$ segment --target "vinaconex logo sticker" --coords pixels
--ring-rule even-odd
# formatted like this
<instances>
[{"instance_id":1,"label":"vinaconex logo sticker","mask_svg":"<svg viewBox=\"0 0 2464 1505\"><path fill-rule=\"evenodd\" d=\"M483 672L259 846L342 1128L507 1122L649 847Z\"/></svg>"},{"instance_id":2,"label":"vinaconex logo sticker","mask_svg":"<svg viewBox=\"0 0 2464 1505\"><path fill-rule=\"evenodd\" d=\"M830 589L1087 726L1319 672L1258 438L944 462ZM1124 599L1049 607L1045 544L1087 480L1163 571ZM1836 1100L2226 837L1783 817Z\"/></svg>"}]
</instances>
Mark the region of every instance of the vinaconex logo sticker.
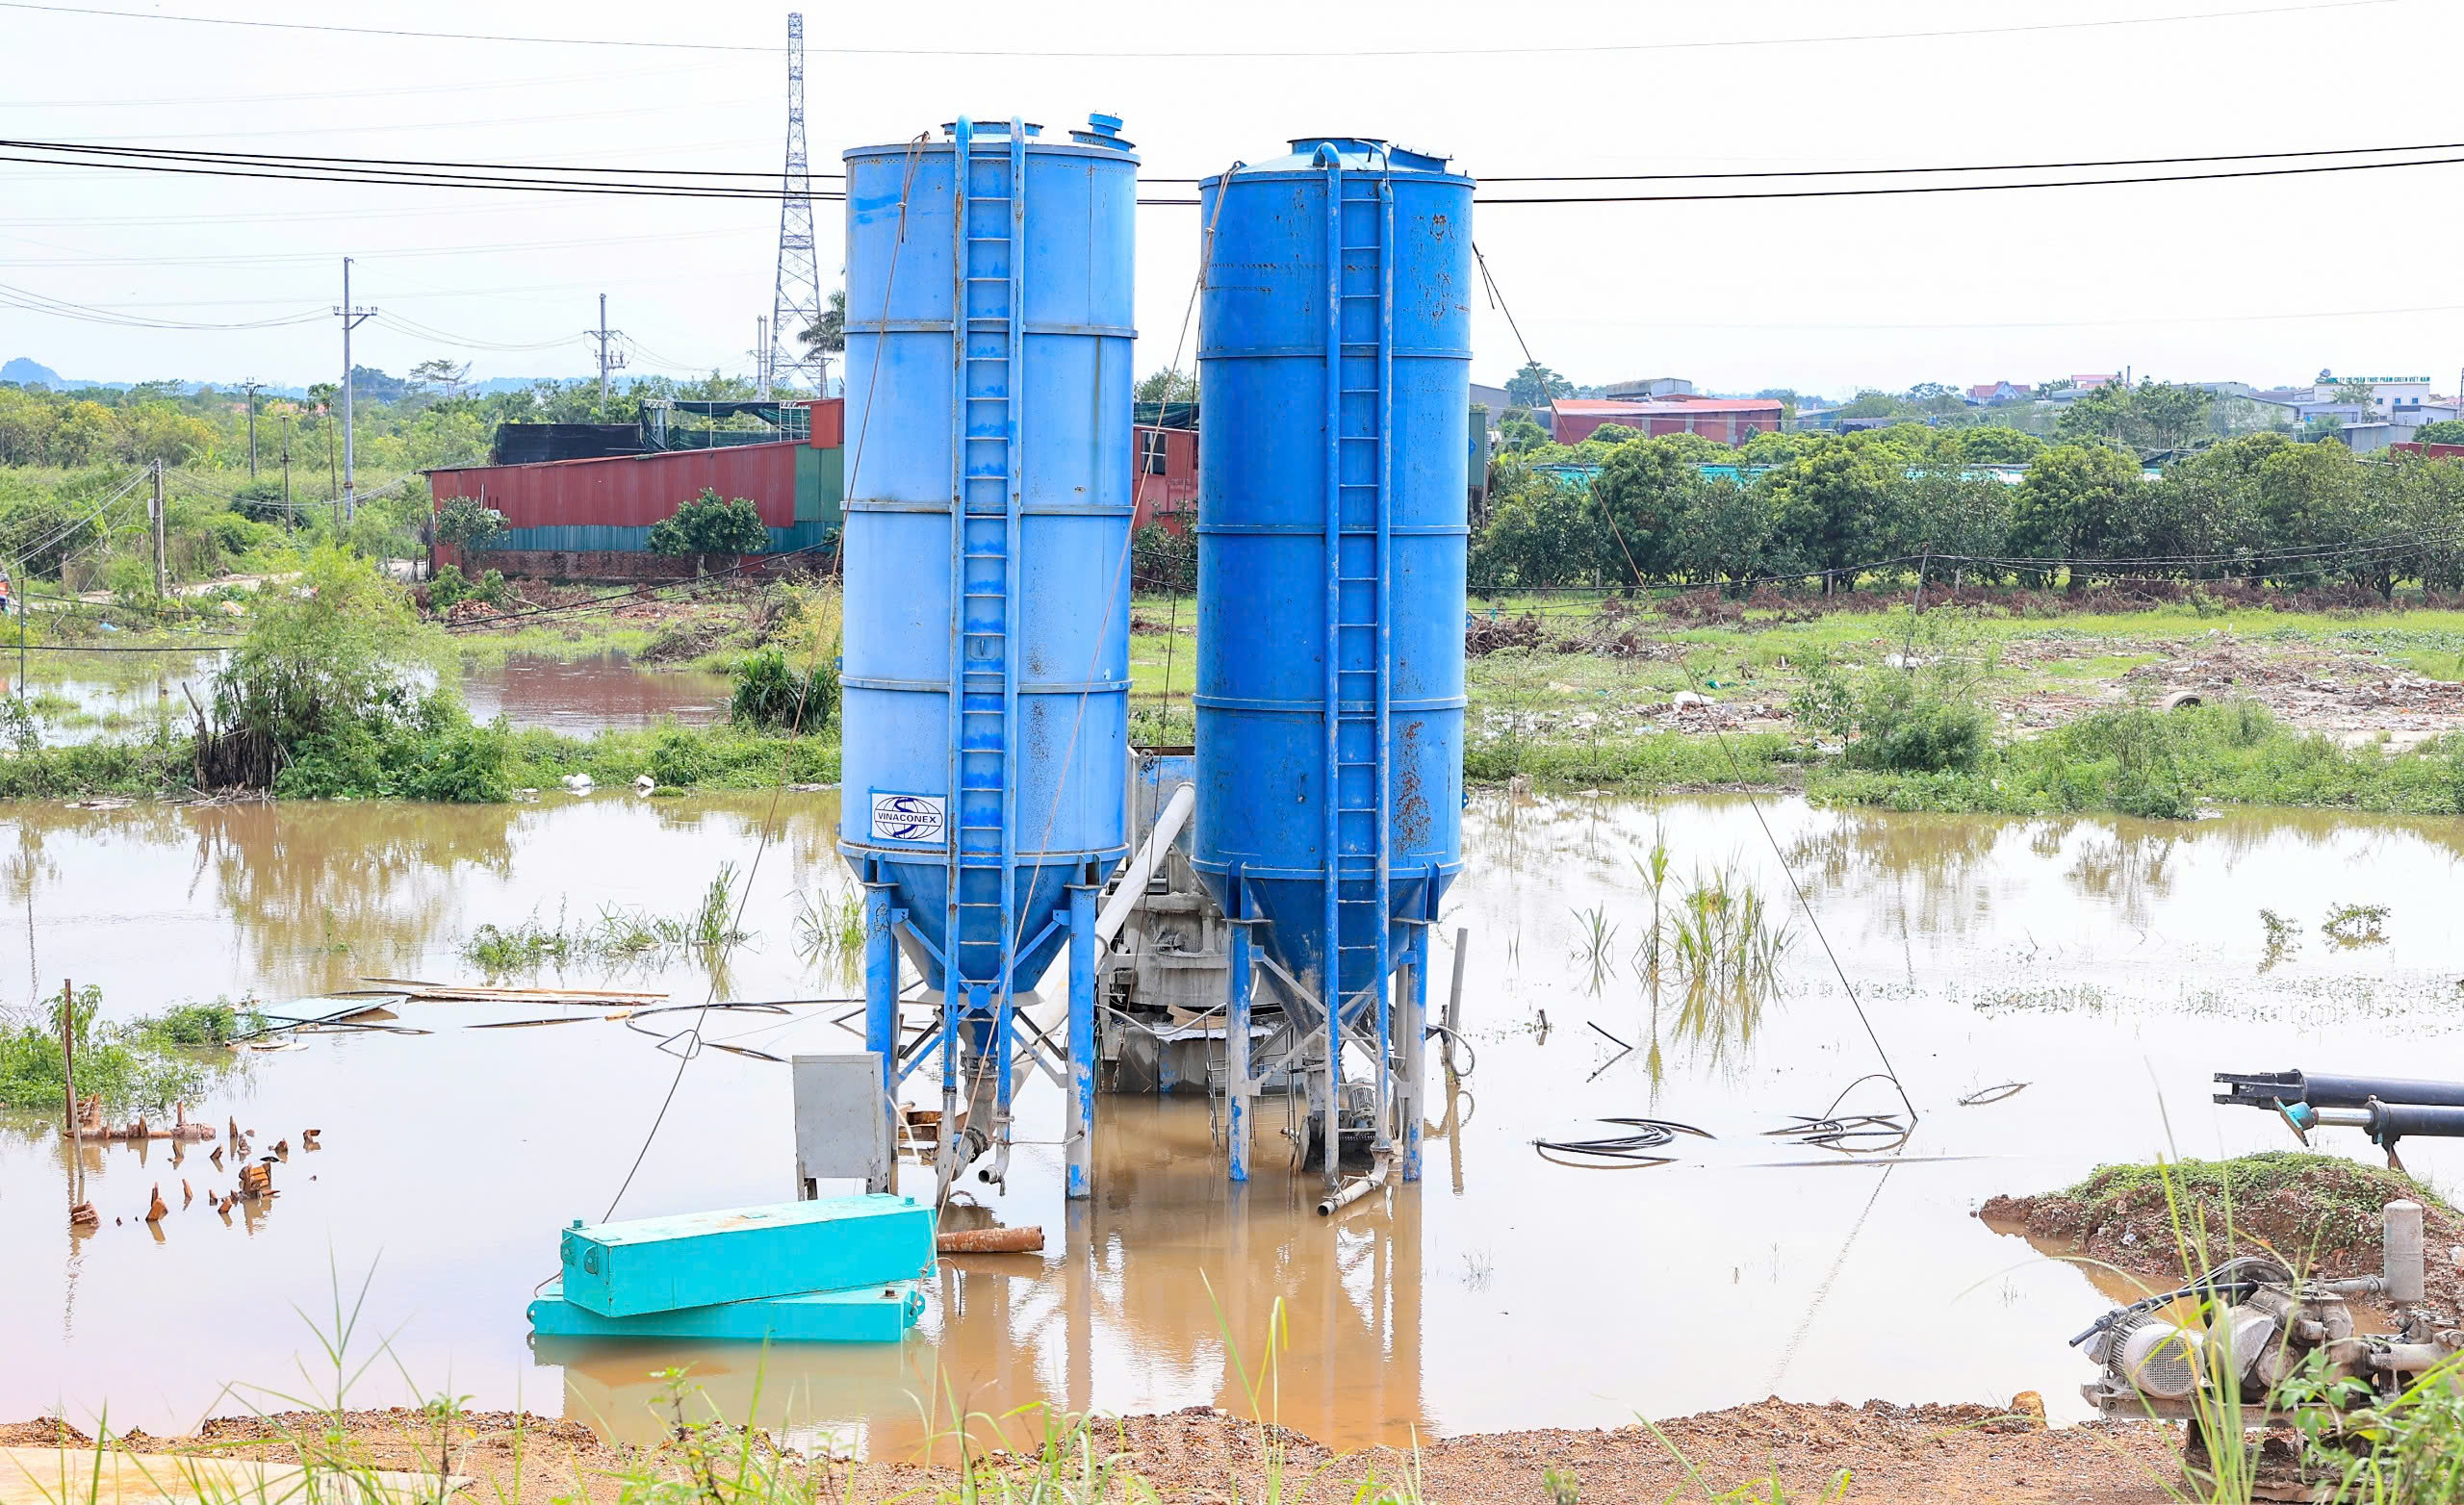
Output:
<instances>
[{"instance_id":1,"label":"vinaconex logo sticker","mask_svg":"<svg viewBox=\"0 0 2464 1505\"><path fill-rule=\"evenodd\" d=\"M871 835L878 840L939 844L944 839L945 804L944 797L874 791L872 798Z\"/></svg>"}]
</instances>

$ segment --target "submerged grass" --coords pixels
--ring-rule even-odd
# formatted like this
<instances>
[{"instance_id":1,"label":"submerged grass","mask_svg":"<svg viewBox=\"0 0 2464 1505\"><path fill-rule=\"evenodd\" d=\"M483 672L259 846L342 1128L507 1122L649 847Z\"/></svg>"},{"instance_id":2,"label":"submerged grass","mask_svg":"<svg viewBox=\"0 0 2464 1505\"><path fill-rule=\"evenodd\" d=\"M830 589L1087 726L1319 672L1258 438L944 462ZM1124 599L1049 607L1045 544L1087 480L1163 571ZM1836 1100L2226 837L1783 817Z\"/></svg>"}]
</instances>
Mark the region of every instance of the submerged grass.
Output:
<instances>
[{"instance_id":1,"label":"submerged grass","mask_svg":"<svg viewBox=\"0 0 2464 1505\"><path fill-rule=\"evenodd\" d=\"M750 932L735 928L732 895L737 876L734 863L722 863L694 909L676 915L659 915L638 907L603 906L593 921L569 923L561 909L554 924L544 923L536 912L511 927L485 922L463 940L459 949L463 958L493 977L590 961L651 962L696 952L706 957L754 938Z\"/></svg>"},{"instance_id":2,"label":"submerged grass","mask_svg":"<svg viewBox=\"0 0 2464 1505\"><path fill-rule=\"evenodd\" d=\"M107 1115L161 1111L195 1095L232 1061L228 1055L204 1053L264 1024L251 1000L185 1004L116 1025L100 1019L102 989L91 984L78 992L73 1008L78 1096L100 1096ZM65 1108L66 1075L63 1039L64 1000L54 999L42 1009L0 1014L0 1109L57 1114Z\"/></svg>"}]
</instances>

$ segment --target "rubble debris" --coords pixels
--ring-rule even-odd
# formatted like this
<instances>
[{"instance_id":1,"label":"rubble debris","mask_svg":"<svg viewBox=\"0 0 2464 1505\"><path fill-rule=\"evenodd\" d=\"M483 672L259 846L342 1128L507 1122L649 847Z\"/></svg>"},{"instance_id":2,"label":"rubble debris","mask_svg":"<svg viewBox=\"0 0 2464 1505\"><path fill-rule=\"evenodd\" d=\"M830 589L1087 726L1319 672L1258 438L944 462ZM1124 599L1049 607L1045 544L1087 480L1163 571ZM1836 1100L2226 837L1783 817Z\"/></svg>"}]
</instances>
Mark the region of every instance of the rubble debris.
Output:
<instances>
[{"instance_id":1,"label":"rubble debris","mask_svg":"<svg viewBox=\"0 0 2464 1505\"><path fill-rule=\"evenodd\" d=\"M282 1160L287 1161L289 1157L290 1151L287 1139L278 1139L273 1148L274 1154Z\"/></svg>"},{"instance_id":2,"label":"rubble debris","mask_svg":"<svg viewBox=\"0 0 2464 1505\"><path fill-rule=\"evenodd\" d=\"M167 1213L168 1208L162 1198L160 1185L156 1184L152 1188L150 1206L144 1220L150 1223L159 1223Z\"/></svg>"},{"instance_id":3,"label":"rubble debris","mask_svg":"<svg viewBox=\"0 0 2464 1505\"><path fill-rule=\"evenodd\" d=\"M240 1173L240 1194L250 1200L254 1200L272 1195L271 1167L270 1161L242 1166Z\"/></svg>"},{"instance_id":4,"label":"rubble debris","mask_svg":"<svg viewBox=\"0 0 2464 1505\"><path fill-rule=\"evenodd\" d=\"M79 1202L69 1209L69 1222L72 1229L84 1228L89 1229L98 1226L99 1216L91 1202Z\"/></svg>"},{"instance_id":5,"label":"rubble debris","mask_svg":"<svg viewBox=\"0 0 2464 1505\"><path fill-rule=\"evenodd\" d=\"M183 1210L193 1203L193 1192L189 1180L183 1179L181 1184L183 1192Z\"/></svg>"},{"instance_id":6,"label":"rubble debris","mask_svg":"<svg viewBox=\"0 0 2464 1505\"><path fill-rule=\"evenodd\" d=\"M318 1138L322 1131L316 1129L306 1129L301 1131L302 1148L307 1151L315 1151L321 1148Z\"/></svg>"}]
</instances>

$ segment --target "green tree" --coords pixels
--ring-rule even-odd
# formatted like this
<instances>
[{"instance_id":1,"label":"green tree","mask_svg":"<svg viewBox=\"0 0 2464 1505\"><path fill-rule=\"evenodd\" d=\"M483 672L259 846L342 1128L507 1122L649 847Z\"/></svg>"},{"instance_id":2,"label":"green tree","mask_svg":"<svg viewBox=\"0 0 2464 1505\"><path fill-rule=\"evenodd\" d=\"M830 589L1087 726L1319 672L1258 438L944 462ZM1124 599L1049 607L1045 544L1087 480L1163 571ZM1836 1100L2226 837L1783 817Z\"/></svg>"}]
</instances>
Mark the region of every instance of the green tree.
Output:
<instances>
[{"instance_id":1,"label":"green tree","mask_svg":"<svg viewBox=\"0 0 2464 1505\"><path fill-rule=\"evenodd\" d=\"M1529 361L1504 385L1510 400L1520 407L1536 408L1546 405L1553 398L1573 395L1575 388L1571 381L1537 361Z\"/></svg>"},{"instance_id":2,"label":"green tree","mask_svg":"<svg viewBox=\"0 0 2464 1505\"><path fill-rule=\"evenodd\" d=\"M1137 384L1134 395L1136 402L1143 403L1189 402L1197 399L1197 381L1194 374L1181 372L1177 368L1164 368L1150 373Z\"/></svg>"},{"instance_id":3,"label":"green tree","mask_svg":"<svg viewBox=\"0 0 2464 1505\"><path fill-rule=\"evenodd\" d=\"M419 624L402 592L386 580L372 563L326 544L312 550L303 561L297 589L261 596L245 638L224 662L214 679L213 706L218 727L263 738L281 759L346 722L364 721L397 712L409 702L418 670L434 640Z\"/></svg>"},{"instance_id":4,"label":"green tree","mask_svg":"<svg viewBox=\"0 0 2464 1505\"><path fill-rule=\"evenodd\" d=\"M411 393L421 393L435 387L443 397L449 399L456 397L466 384L471 366L467 361L457 365L449 358L435 357L422 362L412 368L404 383Z\"/></svg>"},{"instance_id":5,"label":"green tree","mask_svg":"<svg viewBox=\"0 0 2464 1505\"><path fill-rule=\"evenodd\" d=\"M2105 440L2142 450L2177 449L2206 431L2215 396L2201 387L2146 380L2133 386L2108 382L2068 404L2056 422L2056 436L2064 442Z\"/></svg>"},{"instance_id":6,"label":"green tree","mask_svg":"<svg viewBox=\"0 0 2464 1505\"><path fill-rule=\"evenodd\" d=\"M1773 506L1773 539L1776 552L1794 569L1822 573L1825 595L1854 584L1841 576L1876 555L1894 492L1904 477L1904 457L1886 446L1857 446L1842 442L1806 454L1767 473L1760 482Z\"/></svg>"},{"instance_id":7,"label":"green tree","mask_svg":"<svg viewBox=\"0 0 2464 1505\"><path fill-rule=\"evenodd\" d=\"M1945 437L1957 459L1975 465L2026 465L2049 446L2044 440L2036 435L1999 423L1988 423L1963 429Z\"/></svg>"},{"instance_id":8,"label":"green tree","mask_svg":"<svg viewBox=\"0 0 2464 1505\"><path fill-rule=\"evenodd\" d=\"M2415 433L2414 441L2425 444L2464 445L2464 420L2442 420L2422 425Z\"/></svg>"},{"instance_id":9,"label":"green tree","mask_svg":"<svg viewBox=\"0 0 2464 1505\"><path fill-rule=\"evenodd\" d=\"M2047 449L2032 463L2013 500L2011 547L2021 555L2035 558L2081 561L2112 556L2118 543L2127 537L2131 512L2146 489L2138 461L2107 445L2067 444ZM2083 565L2072 565L2067 587L2074 596L2083 589L2090 571ZM2034 573L2049 576L2050 567Z\"/></svg>"},{"instance_id":10,"label":"green tree","mask_svg":"<svg viewBox=\"0 0 2464 1505\"><path fill-rule=\"evenodd\" d=\"M704 572L710 554L753 555L767 551L770 540L754 502L746 498L722 499L712 489L705 488L698 496L683 502L671 517L652 526L647 542L651 551L670 556L694 555L698 574Z\"/></svg>"},{"instance_id":11,"label":"green tree","mask_svg":"<svg viewBox=\"0 0 2464 1505\"><path fill-rule=\"evenodd\" d=\"M2279 446L2262 461L2257 470L2258 516L2270 551L2332 548L2379 534L2363 480L2364 466L2340 443ZM2275 559L2268 563L2265 573L2286 584L2299 586L2318 583L2324 570L2341 568L2322 559ZM2375 561L2357 561L2375 571ZM2357 578L2374 579L2370 570Z\"/></svg>"},{"instance_id":12,"label":"green tree","mask_svg":"<svg viewBox=\"0 0 2464 1505\"><path fill-rule=\"evenodd\" d=\"M1500 427L1501 441L1508 451L1528 451L1549 442L1548 431L1527 417L1508 418Z\"/></svg>"},{"instance_id":13,"label":"green tree","mask_svg":"<svg viewBox=\"0 0 2464 1505\"><path fill-rule=\"evenodd\" d=\"M111 410L92 400L76 400L68 404L61 413L51 434L48 459L50 463L65 467L88 465L102 457L116 442L117 429Z\"/></svg>"},{"instance_id":14,"label":"green tree","mask_svg":"<svg viewBox=\"0 0 2464 1505\"><path fill-rule=\"evenodd\" d=\"M1591 566L1597 577L1637 586L1668 571L1667 546L1679 520L1692 505L1705 484L1700 468L1708 459L1730 455L1726 447L1696 436L1670 436L1616 444L1590 486L1590 497L1601 520L1593 543Z\"/></svg>"},{"instance_id":15,"label":"green tree","mask_svg":"<svg viewBox=\"0 0 2464 1505\"><path fill-rule=\"evenodd\" d=\"M1597 515L1581 489L1550 474L1524 476L1493 498L1490 516L1471 552L1470 571L1473 581L1483 589L1505 585L1545 588L1578 580L1597 555L1591 540L1600 530Z\"/></svg>"},{"instance_id":16,"label":"green tree","mask_svg":"<svg viewBox=\"0 0 2464 1505\"><path fill-rule=\"evenodd\" d=\"M845 347L846 293L844 288L832 291L826 308L814 322L798 333L799 340L809 352L826 354L843 351Z\"/></svg>"},{"instance_id":17,"label":"green tree","mask_svg":"<svg viewBox=\"0 0 2464 1505\"><path fill-rule=\"evenodd\" d=\"M216 437L214 429L202 421L164 402L146 402L124 409L119 418L117 449L124 459L142 464L158 462L170 467L182 466L209 449Z\"/></svg>"},{"instance_id":18,"label":"green tree","mask_svg":"<svg viewBox=\"0 0 2464 1505\"><path fill-rule=\"evenodd\" d=\"M488 548L503 528L503 515L474 498L457 497L446 500L437 508L434 526L437 539L460 549L466 554Z\"/></svg>"}]
</instances>

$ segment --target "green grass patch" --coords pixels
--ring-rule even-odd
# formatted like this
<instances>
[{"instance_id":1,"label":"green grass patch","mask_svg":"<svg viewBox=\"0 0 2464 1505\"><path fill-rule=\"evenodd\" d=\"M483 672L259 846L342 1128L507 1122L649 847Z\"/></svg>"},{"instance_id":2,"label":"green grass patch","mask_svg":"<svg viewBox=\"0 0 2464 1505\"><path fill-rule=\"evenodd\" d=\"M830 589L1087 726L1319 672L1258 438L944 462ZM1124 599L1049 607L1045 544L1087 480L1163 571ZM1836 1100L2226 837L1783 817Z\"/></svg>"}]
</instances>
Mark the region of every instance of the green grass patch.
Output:
<instances>
[{"instance_id":1,"label":"green grass patch","mask_svg":"<svg viewBox=\"0 0 2464 1505\"><path fill-rule=\"evenodd\" d=\"M179 1005L164 1012L115 1025L99 1019L102 990L90 984L75 1001L76 1085L79 1097L100 1096L107 1116L167 1110L173 1103L192 1099L232 1062L228 1054L204 1052L264 1023L249 1001ZM61 1000L28 1017L25 1010L0 1023L0 1109L56 1114L64 1109L66 1084Z\"/></svg>"},{"instance_id":2,"label":"green grass patch","mask_svg":"<svg viewBox=\"0 0 2464 1505\"><path fill-rule=\"evenodd\" d=\"M2328 1156L2294 1151L2266 1151L2226 1161L2187 1160L2164 1164L2105 1165L2057 1195L2086 1210L2091 1227L2116 1216L2165 1212L2169 1179L2184 1225L2220 1231L2254 1222L2254 1210L2266 1205L2272 1225L2290 1211L2291 1224L2272 1231L2300 1235L2302 1244L2327 1248L2376 1246L2381 1212L2387 1202L2406 1198L2451 1216L2454 1209L2422 1184L2400 1171Z\"/></svg>"},{"instance_id":3,"label":"green grass patch","mask_svg":"<svg viewBox=\"0 0 2464 1505\"><path fill-rule=\"evenodd\" d=\"M2293 731L2255 702L2240 701L2167 712L2136 707L2091 713L2039 737L2001 744L1970 770L1939 773L1900 773L1825 765L1808 783L1811 795L1832 802L1911 810L2040 814L2108 811L2157 818L2190 818L2208 805L2236 804L2350 809L2374 813L2464 814L2464 737L2451 734L2402 752L2373 744L2349 749L2328 735Z\"/></svg>"}]
</instances>

